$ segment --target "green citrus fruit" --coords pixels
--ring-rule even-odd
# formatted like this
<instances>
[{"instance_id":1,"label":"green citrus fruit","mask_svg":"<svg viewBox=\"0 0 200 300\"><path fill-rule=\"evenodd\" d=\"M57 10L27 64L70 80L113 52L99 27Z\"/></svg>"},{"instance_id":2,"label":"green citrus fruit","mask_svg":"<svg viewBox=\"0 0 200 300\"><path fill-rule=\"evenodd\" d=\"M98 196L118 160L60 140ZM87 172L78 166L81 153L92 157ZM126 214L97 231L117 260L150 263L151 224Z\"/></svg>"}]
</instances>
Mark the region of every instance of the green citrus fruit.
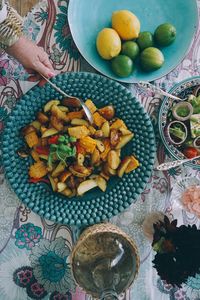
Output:
<instances>
[{"instance_id":1,"label":"green citrus fruit","mask_svg":"<svg viewBox=\"0 0 200 300\"><path fill-rule=\"evenodd\" d=\"M133 69L133 62L128 56L124 55L118 55L118 56L112 59L111 63L111 67L114 73L120 77L126 77L130 75L132 73Z\"/></svg>"},{"instance_id":2,"label":"green citrus fruit","mask_svg":"<svg viewBox=\"0 0 200 300\"><path fill-rule=\"evenodd\" d=\"M158 26L155 31L154 36L156 43L160 46L167 46L169 45L175 40L176 36L176 29L172 24L168 23L165 23Z\"/></svg>"},{"instance_id":3,"label":"green citrus fruit","mask_svg":"<svg viewBox=\"0 0 200 300\"><path fill-rule=\"evenodd\" d=\"M151 47L144 49L140 56L140 62L141 66L144 71L152 71L158 69L163 65L164 61L164 57L162 52L158 49L154 47Z\"/></svg>"},{"instance_id":4,"label":"green citrus fruit","mask_svg":"<svg viewBox=\"0 0 200 300\"><path fill-rule=\"evenodd\" d=\"M145 48L152 47L153 45L153 36L151 32L145 31L140 33L138 38L137 41L138 44L141 50L144 50Z\"/></svg>"},{"instance_id":5,"label":"green citrus fruit","mask_svg":"<svg viewBox=\"0 0 200 300\"><path fill-rule=\"evenodd\" d=\"M125 42L122 46L122 50L121 53L128 56L129 57L133 60L135 60L139 54L139 48L137 43L133 41L129 41Z\"/></svg>"}]
</instances>

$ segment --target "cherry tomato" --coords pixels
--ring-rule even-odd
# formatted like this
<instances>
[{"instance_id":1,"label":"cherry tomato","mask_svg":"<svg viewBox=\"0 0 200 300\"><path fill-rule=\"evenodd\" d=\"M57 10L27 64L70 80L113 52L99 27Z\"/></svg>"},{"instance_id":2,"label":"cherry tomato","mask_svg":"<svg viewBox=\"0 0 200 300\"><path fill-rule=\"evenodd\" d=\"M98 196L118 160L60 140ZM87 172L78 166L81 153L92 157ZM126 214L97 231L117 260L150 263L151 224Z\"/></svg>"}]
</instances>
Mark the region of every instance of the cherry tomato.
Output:
<instances>
[{"instance_id":1,"label":"cherry tomato","mask_svg":"<svg viewBox=\"0 0 200 300\"><path fill-rule=\"evenodd\" d=\"M198 150L196 148L192 147L187 147L189 148L185 148L183 151L184 154L187 158L191 159L189 158L193 158L197 156L198 156Z\"/></svg>"}]
</instances>

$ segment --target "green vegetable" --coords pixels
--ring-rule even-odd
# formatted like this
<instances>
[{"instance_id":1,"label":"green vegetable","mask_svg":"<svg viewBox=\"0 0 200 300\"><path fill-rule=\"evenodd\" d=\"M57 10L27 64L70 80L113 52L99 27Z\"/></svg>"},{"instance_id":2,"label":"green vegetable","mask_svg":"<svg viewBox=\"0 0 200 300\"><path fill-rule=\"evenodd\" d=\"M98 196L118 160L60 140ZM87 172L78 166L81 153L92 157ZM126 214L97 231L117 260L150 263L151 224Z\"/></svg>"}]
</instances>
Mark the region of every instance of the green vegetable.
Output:
<instances>
[{"instance_id":1,"label":"green vegetable","mask_svg":"<svg viewBox=\"0 0 200 300\"><path fill-rule=\"evenodd\" d=\"M195 96L193 97L188 98L188 102L192 104L190 105L192 105L194 110L193 113L196 114L200 113L200 96L196 97Z\"/></svg>"},{"instance_id":2,"label":"green vegetable","mask_svg":"<svg viewBox=\"0 0 200 300\"><path fill-rule=\"evenodd\" d=\"M61 135L58 140L58 142L62 143L65 142L65 136L63 136Z\"/></svg>"},{"instance_id":3,"label":"green vegetable","mask_svg":"<svg viewBox=\"0 0 200 300\"><path fill-rule=\"evenodd\" d=\"M77 139L74 137L69 137L69 141L72 142L76 142Z\"/></svg>"},{"instance_id":4,"label":"green vegetable","mask_svg":"<svg viewBox=\"0 0 200 300\"><path fill-rule=\"evenodd\" d=\"M189 111L188 107L181 107L177 108L176 112L178 116L183 117L189 116L187 115L190 113L190 109Z\"/></svg>"},{"instance_id":5,"label":"green vegetable","mask_svg":"<svg viewBox=\"0 0 200 300\"><path fill-rule=\"evenodd\" d=\"M169 130L170 134L172 134L177 137L181 139L182 140L184 140L186 136L186 135L185 131L181 130L183 129L177 125L175 126L172 128L172 126Z\"/></svg>"}]
</instances>

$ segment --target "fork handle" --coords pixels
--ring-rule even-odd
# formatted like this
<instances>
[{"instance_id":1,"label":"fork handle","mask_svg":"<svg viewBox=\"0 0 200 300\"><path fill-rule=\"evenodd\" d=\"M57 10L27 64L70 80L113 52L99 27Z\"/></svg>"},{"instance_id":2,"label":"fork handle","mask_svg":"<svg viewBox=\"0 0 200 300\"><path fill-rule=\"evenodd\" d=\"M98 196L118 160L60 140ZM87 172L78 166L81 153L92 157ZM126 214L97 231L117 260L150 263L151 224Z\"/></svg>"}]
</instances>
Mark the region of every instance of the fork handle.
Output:
<instances>
[{"instance_id":1,"label":"fork handle","mask_svg":"<svg viewBox=\"0 0 200 300\"><path fill-rule=\"evenodd\" d=\"M67 94L56 85L49 80L48 78L41 74L40 74L53 88L54 86L54 90L55 89L59 92L66 97L69 97L74 98L72 97Z\"/></svg>"},{"instance_id":2,"label":"fork handle","mask_svg":"<svg viewBox=\"0 0 200 300\"><path fill-rule=\"evenodd\" d=\"M143 81L139 81L138 85L141 87L146 88L144 89L148 89L155 93L156 92L160 93L160 94L171 98L176 100L180 100L179 101L183 99L180 98L175 96L164 91L158 87L148 82Z\"/></svg>"}]
</instances>

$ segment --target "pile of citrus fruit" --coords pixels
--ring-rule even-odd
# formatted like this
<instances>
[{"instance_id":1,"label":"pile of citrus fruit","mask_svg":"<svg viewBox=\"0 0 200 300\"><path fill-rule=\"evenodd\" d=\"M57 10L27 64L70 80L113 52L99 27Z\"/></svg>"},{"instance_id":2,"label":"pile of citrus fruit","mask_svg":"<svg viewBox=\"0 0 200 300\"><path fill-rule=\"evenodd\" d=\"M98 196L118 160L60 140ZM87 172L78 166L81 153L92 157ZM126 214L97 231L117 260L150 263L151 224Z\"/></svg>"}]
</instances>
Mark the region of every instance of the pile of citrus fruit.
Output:
<instances>
[{"instance_id":1,"label":"pile of citrus fruit","mask_svg":"<svg viewBox=\"0 0 200 300\"><path fill-rule=\"evenodd\" d=\"M176 39L176 29L171 23L165 23L158 26L153 34L148 31L140 32L140 22L136 15L126 9L113 12L112 17L112 28L105 28L100 31L97 36L96 43L97 50L99 54L103 59L111 61L111 67L114 73L120 77L128 77L134 70L136 65L142 68L143 71L149 72L160 68L164 63L164 56L162 52L158 47L164 47L169 45Z\"/></svg>"}]
</instances>

